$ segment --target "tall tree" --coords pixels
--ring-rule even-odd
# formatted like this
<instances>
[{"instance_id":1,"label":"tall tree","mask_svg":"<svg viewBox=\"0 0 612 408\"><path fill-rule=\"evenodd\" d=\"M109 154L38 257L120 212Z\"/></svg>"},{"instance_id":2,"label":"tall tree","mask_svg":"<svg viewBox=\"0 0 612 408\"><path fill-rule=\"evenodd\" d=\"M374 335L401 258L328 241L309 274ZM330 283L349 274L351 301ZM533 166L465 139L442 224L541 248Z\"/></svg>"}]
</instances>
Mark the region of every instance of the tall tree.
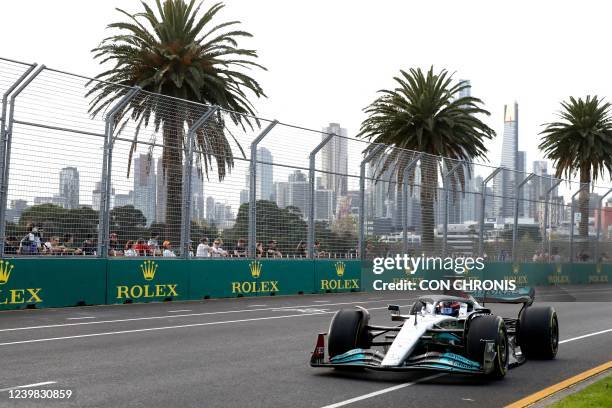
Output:
<instances>
[{"instance_id":1,"label":"tall tree","mask_svg":"<svg viewBox=\"0 0 612 408\"><path fill-rule=\"evenodd\" d=\"M463 81L455 83L451 75L444 69L436 73L432 67L425 73L419 68L401 71L399 76L394 78L397 85L395 89L378 91L381 95L363 111L369 116L363 121L359 135L375 143L366 148L364 154L374 153L377 143L392 147L376 152L372 159L376 179L389 174L396 179L398 188L402 185L405 176L412 182L415 174L414 169L406 173L407 165L417 152L425 152L420 161L420 185L421 225L423 249L427 252L432 252L434 244L434 202L437 196L438 180L438 166L452 167L455 161L471 161L476 158L485 158L486 149L483 142L493 137L496 133L478 118L481 114L489 116L489 112L480 107L482 100L469 96L460 96L470 85ZM450 180L452 184L464 187L465 178L463 165Z\"/></svg>"},{"instance_id":2,"label":"tall tree","mask_svg":"<svg viewBox=\"0 0 612 408\"><path fill-rule=\"evenodd\" d=\"M125 95L130 87L139 86L142 90L119 116L137 123L129 158L130 163L135 150L139 129L152 123L156 132L161 129L163 149L163 170L167 185L166 239L178 241L181 220L182 166L185 126L190 126L208 110L208 105L216 105L227 110L225 115L218 111L196 135L198 156L196 161L207 175L215 162L220 181L234 165L233 151L228 139L224 121L228 117L237 125L252 127L259 124L243 114L254 115L254 108L248 96L265 97L263 89L249 74L250 69L266 69L255 62L257 55L255 50L239 48L238 39L252 36L247 32L235 29L239 21L213 23L214 18L224 5L217 2L201 13L202 2L177 0L156 1L156 11L142 1L143 12L133 14L117 8L128 20L108 25L117 32L106 38L91 52L103 64L109 62L115 65L96 76L100 81L93 81L88 95L94 96L90 108L92 115L98 115ZM160 98L159 94L176 98ZM124 126L117 126L120 132Z\"/></svg>"},{"instance_id":3,"label":"tall tree","mask_svg":"<svg viewBox=\"0 0 612 408\"><path fill-rule=\"evenodd\" d=\"M563 176L569 179L578 173L581 185L594 181L607 171L609 175L612 171L612 118L610 112L611 105L596 96L587 96L586 99L570 97L569 100L561 103L562 108L558 115L561 121L544 124L545 128L541 133L542 139L539 147L544 153L546 158L553 160L556 169L555 176L559 178ZM581 215L579 226L579 234L583 239L588 239L589 192L584 190L579 194L579 208Z\"/></svg>"}]
</instances>

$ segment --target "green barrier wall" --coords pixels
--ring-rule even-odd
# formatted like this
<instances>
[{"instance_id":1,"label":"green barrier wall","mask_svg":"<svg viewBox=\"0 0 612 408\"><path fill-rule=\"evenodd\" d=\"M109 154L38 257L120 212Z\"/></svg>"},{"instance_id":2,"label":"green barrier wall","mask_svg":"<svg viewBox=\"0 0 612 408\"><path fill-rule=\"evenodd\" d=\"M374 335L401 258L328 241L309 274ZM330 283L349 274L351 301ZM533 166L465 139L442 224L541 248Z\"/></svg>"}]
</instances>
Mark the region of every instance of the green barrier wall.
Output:
<instances>
[{"instance_id":1,"label":"green barrier wall","mask_svg":"<svg viewBox=\"0 0 612 408\"><path fill-rule=\"evenodd\" d=\"M380 275L372 274L372 263L352 260L187 260L158 258L150 259L132 259L126 258L106 260L52 257L5 259L0 264L0 310L23 308L33 306L39 308L99 304L107 304L247 296L263 296L356 291L363 290L372 291L372 284L375 279L391 282L407 279L417 282L421 279L440 279L447 276L461 276L441 270L419 271L414 274L403 270L386 271ZM612 264L601 265L587 264L516 264L491 262L481 271L471 270L466 276L473 279L514 279L522 286L612 283Z\"/></svg>"},{"instance_id":2,"label":"green barrier wall","mask_svg":"<svg viewBox=\"0 0 612 408\"><path fill-rule=\"evenodd\" d=\"M43 259L4 259L0 265L0 310L16 309L34 306L38 308L101 304L106 303L106 261L98 259L65 259L52 257Z\"/></svg>"}]
</instances>

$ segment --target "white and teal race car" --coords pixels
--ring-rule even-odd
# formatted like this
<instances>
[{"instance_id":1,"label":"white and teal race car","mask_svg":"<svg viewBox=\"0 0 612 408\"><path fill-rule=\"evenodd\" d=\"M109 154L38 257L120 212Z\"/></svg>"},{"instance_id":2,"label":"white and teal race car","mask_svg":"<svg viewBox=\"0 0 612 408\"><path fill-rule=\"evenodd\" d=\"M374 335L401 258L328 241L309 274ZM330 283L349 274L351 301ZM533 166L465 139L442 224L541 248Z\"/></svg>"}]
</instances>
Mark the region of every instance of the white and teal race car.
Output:
<instances>
[{"instance_id":1,"label":"white and teal race car","mask_svg":"<svg viewBox=\"0 0 612 408\"><path fill-rule=\"evenodd\" d=\"M557 314L552 307L533 306L533 289L493 295L487 294L485 301L499 303L523 303L517 318L505 318L495 315L476 300L479 294L464 294L460 296L440 295L422 296L412 306L409 314L401 314L398 306L390 304L391 320L400 323L394 326L371 326L369 312L364 308L343 309L337 312L332 319L328 333L320 333L309 364L314 367L330 367L347 370L364 369L394 371L417 370L430 370L483 375L494 378L503 378L508 369L518 366L528 359L552 359L557 355L559 330Z\"/></svg>"}]
</instances>

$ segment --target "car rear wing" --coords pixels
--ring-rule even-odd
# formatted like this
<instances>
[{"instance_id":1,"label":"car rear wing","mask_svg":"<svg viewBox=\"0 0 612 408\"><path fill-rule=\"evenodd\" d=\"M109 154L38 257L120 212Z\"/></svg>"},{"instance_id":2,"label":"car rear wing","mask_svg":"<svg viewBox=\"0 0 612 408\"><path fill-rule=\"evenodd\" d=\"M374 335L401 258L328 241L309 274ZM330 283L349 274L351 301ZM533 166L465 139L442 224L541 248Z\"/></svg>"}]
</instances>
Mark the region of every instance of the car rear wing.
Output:
<instances>
[{"instance_id":1,"label":"car rear wing","mask_svg":"<svg viewBox=\"0 0 612 408\"><path fill-rule=\"evenodd\" d=\"M535 291L533 287L523 287L515 290L507 291L478 291L466 292L480 303L492 303L525 304L528 306L532 304L535 298Z\"/></svg>"}]
</instances>

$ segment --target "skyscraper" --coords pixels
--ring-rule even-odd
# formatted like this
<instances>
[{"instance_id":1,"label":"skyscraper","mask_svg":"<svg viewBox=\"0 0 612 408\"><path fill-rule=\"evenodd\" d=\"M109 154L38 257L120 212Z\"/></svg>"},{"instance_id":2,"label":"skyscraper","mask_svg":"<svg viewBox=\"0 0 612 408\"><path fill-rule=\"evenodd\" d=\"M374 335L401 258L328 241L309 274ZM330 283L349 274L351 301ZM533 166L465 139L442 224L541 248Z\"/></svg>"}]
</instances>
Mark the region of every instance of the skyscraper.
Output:
<instances>
[{"instance_id":1,"label":"skyscraper","mask_svg":"<svg viewBox=\"0 0 612 408\"><path fill-rule=\"evenodd\" d=\"M504 106L504 130L503 135L501 161L500 166L507 170L502 171L495 177L494 182L495 199L494 200L494 215L502 217L509 217L513 216L513 199L515 190L516 182L515 172L518 164L518 102L513 102L515 103Z\"/></svg>"},{"instance_id":2,"label":"skyscraper","mask_svg":"<svg viewBox=\"0 0 612 408\"><path fill-rule=\"evenodd\" d=\"M259 147L257 150L257 174L256 172L257 180L257 188L256 195L258 200L271 200L273 193L273 165L264 163L273 163L273 157L270 151L264 147Z\"/></svg>"},{"instance_id":3,"label":"skyscraper","mask_svg":"<svg viewBox=\"0 0 612 408\"><path fill-rule=\"evenodd\" d=\"M306 175L299 170L295 170L288 178L288 205L298 207L304 217L307 213L308 207L307 207L309 192L309 184Z\"/></svg>"},{"instance_id":4,"label":"skyscraper","mask_svg":"<svg viewBox=\"0 0 612 408\"><path fill-rule=\"evenodd\" d=\"M337 196L346 196L348 188L348 149L347 130L343 128L337 123L330 123L328 127L323 128L322 140L329 134L334 134L340 137L334 137L328 141L321 151L322 170L329 173L322 174L322 188L333 191L333 205L335 206Z\"/></svg>"},{"instance_id":5,"label":"skyscraper","mask_svg":"<svg viewBox=\"0 0 612 408\"><path fill-rule=\"evenodd\" d=\"M146 154L141 154L134 158L134 207L142 212L147 221L147 226L149 226L155 221L156 213L156 184L155 161Z\"/></svg>"},{"instance_id":6,"label":"skyscraper","mask_svg":"<svg viewBox=\"0 0 612 408\"><path fill-rule=\"evenodd\" d=\"M60 170L59 196L63 203L64 208L71 209L75 209L79 207L79 190L80 186L79 179L79 173L76 167L67 167Z\"/></svg>"},{"instance_id":7,"label":"skyscraper","mask_svg":"<svg viewBox=\"0 0 612 408\"><path fill-rule=\"evenodd\" d=\"M163 168L163 160L161 156L157 160L156 190L156 222L161 223L165 223L166 217L166 207L167 185L167 177L166 173Z\"/></svg>"},{"instance_id":8,"label":"skyscraper","mask_svg":"<svg viewBox=\"0 0 612 408\"><path fill-rule=\"evenodd\" d=\"M526 176L526 151L518 151L517 158L517 162L515 178L516 186L523 182ZM528 193L528 186L524 185L520 191L518 195L519 205L519 211L518 213L520 217L526 216L528 206L526 201L529 196Z\"/></svg>"}]
</instances>

